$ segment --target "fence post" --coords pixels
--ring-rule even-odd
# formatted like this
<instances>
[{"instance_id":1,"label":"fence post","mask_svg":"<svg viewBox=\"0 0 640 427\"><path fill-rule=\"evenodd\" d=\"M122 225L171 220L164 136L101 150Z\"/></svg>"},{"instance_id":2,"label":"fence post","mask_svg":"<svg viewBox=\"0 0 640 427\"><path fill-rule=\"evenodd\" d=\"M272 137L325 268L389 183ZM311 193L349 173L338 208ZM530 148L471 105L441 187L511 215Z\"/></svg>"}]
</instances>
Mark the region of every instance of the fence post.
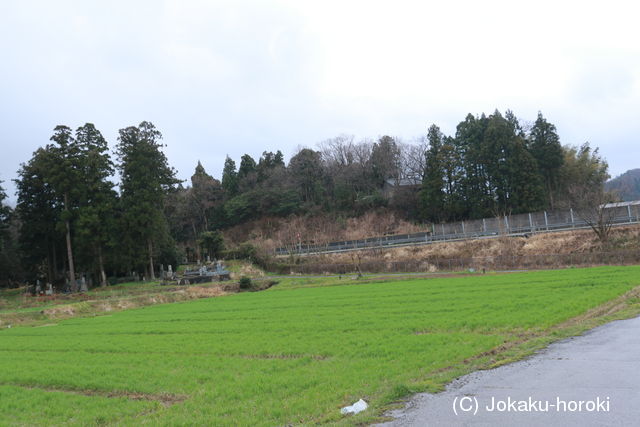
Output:
<instances>
[{"instance_id":1,"label":"fence post","mask_svg":"<svg viewBox=\"0 0 640 427\"><path fill-rule=\"evenodd\" d=\"M505 230L507 234L510 234L510 230L509 223L507 216L505 214L504 218L505 222L505 228L506 226Z\"/></svg>"},{"instance_id":2,"label":"fence post","mask_svg":"<svg viewBox=\"0 0 640 427\"><path fill-rule=\"evenodd\" d=\"M530 230L533 234L533 226L532 217L531 213L528 214L530 229Z\"/></svg>"},{"instance_id":3,"label":"fence post","mask_svg":"<svg viewBox=\"0 0 640 427\"><path fill-rule=\"evenodd\" d=\"M465 228L464 221L461 221L462 230L462 234L465 235Z\"/></svg>"},{"instance_id":4,"label":"fence post","mask_svg":"<svg viewBox=\"0 0 640 427\"><path fill-rule=\"evenodd\" d=\"M575 224L574 217L573 209L571 207L570 209L570 216L572 228L575 228Z\"/></svg>"},{"instance_id":5,"label":"fence post","mask_svg":"<svg viewBox=\"0 0 640 427\"><path fill-rule=\"evenodd\" d=\"M548 219L546 210L544 211L545 227L548 232L549 227L548 229Z\"/></svg>"},{"instance_id":6,"label":"fence post","mask_svg":"<svg viewBox=\"0 0 640 427\"><path fill-rule=\"evenodd\" d=\"M485 234L487 230L486 229L486 223L485 218L482 219L483 225L483 231Z\"/></svg>"},{"instance_id":7,"label":"fence post","mask_svg":"<svg viewBox=\"0 0 640 427\"><path fill-rule=\"evenodd\" d=\"M632 218L631 207L630 205L627 205L627 208L629 220L630 224L632 222Z\"/></svg>"}]
</instances>

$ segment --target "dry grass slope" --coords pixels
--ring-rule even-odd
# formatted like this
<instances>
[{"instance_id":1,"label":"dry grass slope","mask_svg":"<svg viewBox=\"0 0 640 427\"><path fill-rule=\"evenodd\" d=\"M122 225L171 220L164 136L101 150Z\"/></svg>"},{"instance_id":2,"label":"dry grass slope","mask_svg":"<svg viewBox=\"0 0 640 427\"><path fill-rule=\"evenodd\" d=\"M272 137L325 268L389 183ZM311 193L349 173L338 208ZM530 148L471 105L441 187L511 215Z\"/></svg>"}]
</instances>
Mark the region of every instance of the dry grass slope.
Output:
<instances>
[{"instance_id":1,"label":"dry grass slope","mask_svg":"<svg viewBox=\"0 0 640 427\"><path fill-rule=\"evenodd\" d=\"M618 227L613 229L608 244L602 244L590 230L579 230L564 232L536 234L528 237L504 237L492 239L480 239L465 241L440 243L420 246L358 251L361 262L393 262L414 260L453 259L481 257L516 256L548 255L557 254L583 254L587 253L629 249L640 249L640 226ZM333 253L305 257L309 262L325 264L335 263L340 264L353 263L353 253Z\"/></svg>"}]
</instances>

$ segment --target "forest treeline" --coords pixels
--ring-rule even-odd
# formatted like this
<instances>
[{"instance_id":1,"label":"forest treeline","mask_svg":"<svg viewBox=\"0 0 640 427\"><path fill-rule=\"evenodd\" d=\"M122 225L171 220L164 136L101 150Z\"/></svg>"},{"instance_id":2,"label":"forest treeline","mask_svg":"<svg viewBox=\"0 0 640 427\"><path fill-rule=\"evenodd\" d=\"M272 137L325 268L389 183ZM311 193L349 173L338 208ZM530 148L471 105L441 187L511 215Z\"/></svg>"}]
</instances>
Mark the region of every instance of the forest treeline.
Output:
<instances>
[{"instance_id":1,"label":"forest treeline","mask_svg":"<svg viewBox=\"0 0 640 427\"><path fill-rule=\"evenodd\" d=\"M180 182L165 155L160 132L149 121L119 130L114 159L110 156L107 141L90 122L74 130L62 125L55 128L50 143L36 150L30 160L20 166L16 183L18 200L14 211L3 204L0 213L0 276L4 285L37 278L57 283L68 282L70 290L77 290L79 274L89 276L94 284L106 285L109 277L139 275L153 279L161 264L174 266L184 258L218 257L225 248L219 231L260 218L296 215L331 215L354 216L375 209L388 209L403 218L418 222L437 222L470 219L565 207L571 203L571 197L589 188L601 188L608 177L606 161L587 144L578 147L561 145L555 126L539 114L534 122L522 124L509 110L504 115L497 111L490 115L468 115L457 127L454 135L446 135L434 124L417 143L407 144L387 135L374 140L356 141L352 136L342 135L319 143L316 148L302 148L286 162L281 151L266 151L256 160L246 153L237 163L227 156L220 181L210 175L198 161L189 183ZM7 197L0 187L0 199ZM117 172L118 186L112 181Z\"/></svg>"}]
</instances>

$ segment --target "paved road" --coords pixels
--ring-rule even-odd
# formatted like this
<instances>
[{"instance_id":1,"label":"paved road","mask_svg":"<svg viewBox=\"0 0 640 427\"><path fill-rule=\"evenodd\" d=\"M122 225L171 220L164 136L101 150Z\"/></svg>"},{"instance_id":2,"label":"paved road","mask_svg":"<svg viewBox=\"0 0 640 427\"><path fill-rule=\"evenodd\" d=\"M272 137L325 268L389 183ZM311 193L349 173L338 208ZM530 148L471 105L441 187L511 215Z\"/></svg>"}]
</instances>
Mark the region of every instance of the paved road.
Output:
<instances>
[{"instance_id":1,"label":"paved road","mask_svg":"<svg viewBox=\"0 0 640 427\"><path fill-rule=\"evenodd\" d=\"M492 370L476 372L456 380L441 394L417 394L408 404L406 409L389 413L397 420L382 425L393 426L487 426L492 425L543 426L640 426L640 317L632 319L613 322L590 331L583 336L571 338L555 344L528 359ZM505 411L489 410L498 406L492 402L504 401L509 408L509 398L513 401L525 400L527 404L515 404ZM581 411L573 406L584 400ZM453 412L455 400L458 416ZM465 413L461 406L471 411ZM529 411L517 411L513 409L524 409ZM477 401L478 410L474 416Z\"/></svg>"}]
</instances>

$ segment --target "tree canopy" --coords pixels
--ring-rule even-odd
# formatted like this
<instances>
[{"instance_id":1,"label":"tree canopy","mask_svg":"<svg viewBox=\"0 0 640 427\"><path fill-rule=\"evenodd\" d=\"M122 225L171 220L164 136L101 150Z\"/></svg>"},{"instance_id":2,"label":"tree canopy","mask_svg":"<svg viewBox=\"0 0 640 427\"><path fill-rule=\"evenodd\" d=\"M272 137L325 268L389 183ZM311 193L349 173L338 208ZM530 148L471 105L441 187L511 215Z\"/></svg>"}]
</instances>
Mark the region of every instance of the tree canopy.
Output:
<instances>
[{"instance_id":1,"label":"tree canopy","mask_svg":"<svg viewBox=\"0 0 640 427\"><path fill-rule=\"evenodd\" d=\"M161 133L150 121L120 129L113 161L106 139L91 122L74 130L62 124L54 128L51 142L36 150L28 161L20 166L16 182L18 199L15 212L3 204L6 195L0 186L0 247L5 277L8 264L24 266L24 278L39 278L77 290L76 276L92 278L95 284L106 285L109 277L135 274L153 279L161 264L175 264L182 258L201 262L206 256L219 258L223 247L222 234L232 227L241 228L246 222L293 215L355 216L372 209L383 208L400 217L424 224L536 211L579 204L571 197L593 190L596 196L608 177L608 164L588 143L578 147L562 145L555 126L539 112L534 123L522 125L513 112L467 115L448 136L435 123L412 145L388 135L359 141L345 134L320 142L316 148L302 147L286 162L281 150L264 150L257 161L249 154L241 155L238 168L233 158L225 157L220 181L208 173L200 160L196 163L190 181L183 186L164 153ZM117 187L112 181L116 172L120 176Z\"/></svg>"}]
</instances>

